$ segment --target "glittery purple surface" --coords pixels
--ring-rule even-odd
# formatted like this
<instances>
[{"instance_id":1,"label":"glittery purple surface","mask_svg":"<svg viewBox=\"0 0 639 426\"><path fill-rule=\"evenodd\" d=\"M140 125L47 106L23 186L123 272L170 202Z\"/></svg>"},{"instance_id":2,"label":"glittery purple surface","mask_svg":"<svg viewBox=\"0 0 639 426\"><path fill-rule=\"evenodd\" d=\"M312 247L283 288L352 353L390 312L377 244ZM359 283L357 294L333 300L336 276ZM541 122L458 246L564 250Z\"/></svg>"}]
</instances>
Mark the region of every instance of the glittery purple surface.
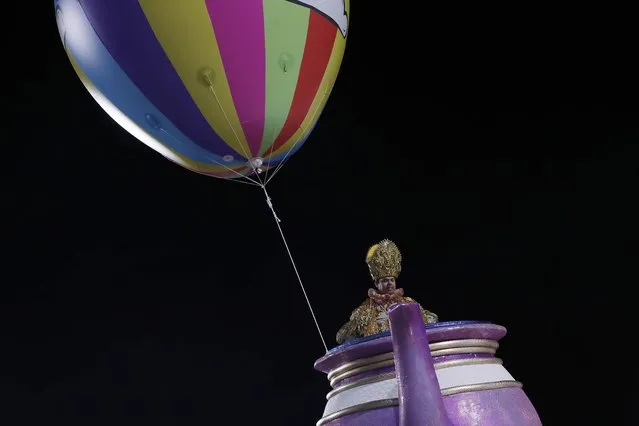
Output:
<instances>
[{"instance_id":1,"label":"glittery purple surface","mask_svg":"<svg viewBox=\"0 0 639 426\"><path fill-rule=\"evenodd\" d=\"M484 321L450 321L446 322L442 322L427 324L423 324L427 330L431 330L439 328L444 328L463 325L476 324L491 324L490 322ZM372 340L382 337L390 336L390 331L380 333L351 340L328 351L328 353L335 352L347 347Z\"/></svg>"},{"instance_id":2,"label":"glittery purple surface","mask_svg":"<svg viewBox=\"0 0 639 426\"><path fill-rule=\"evenodd\" d=\"M393 351L391 338L386 332L376 336L369 336L370 340L346 344L333 349L315 362L315 370L327 373L344 363ZM442 341L462 339L485 339L498 341L506 335L506 329L502 326L489 323L465 322L458 321L446 323L438 323L436 328L431 325L425 327L429 342L433 343Z\"/></svg>"},{"instance_id":3,"label":"glittery purple surface","mask_svg":"<svg viewBox=\"0 0 639 426\"><path fill-rule=\"evenodd\" d=\"M421 326L423 319L420 306L415 303L403 303L391 306L388 311L394 352L394 358L398 384L398 392L400 404L399 413L399 426L452 426L444 407L437 378L429 348L429 342L425 329Z\"/></svg>"},{"instance_id":4,"label":"glittery purple surface","mask_svg":"<svg viewBox=\"0 0 639 426\"><path fill-rule=\"evenodd\" d=\"M399 411L399 407L394 406L357 413L345 416L325 424L327 426L389 426L398 424Z\"/></svg>"},{"instance_id":5,"label":"glittery purple surface","mask_svg":"<svg viewBox=\"0 0 639 426\"><path fill-rule=\"evenodd\" d=\"M365 378L378 376L378 375L395 371L394 365L388 367L367 371L344 379L338 382L336 382L333 388L341 386L351 382L357 381Z\"/></svg>"},{"instance_id":6,"label":"glittery purple surface","mask_svg":"<svg viewBox=\"0 0 639 426\"><path fill-rule=\"evenodd\" d=\"M368 371L348 377L334 384L333 388L338 387L353 382L370 377L378 376L378 375L395 371L395 367L393 366L386 367ZM491 354L479 353L471 353L469 354L446 355L432 358L435 364L436 365L441 362L462 359L485 358L490 358L495 356Z\"/></svg>"},{"instance_id":7,"label":"glittery purple surface","mask_svg":"<svg viewBox=\"0 0 639 426\"><path fill-rule=\"evenodd\" d=\"M521 388L505 388L501 389L462 393L442 398L444 405L449 418L454 426L541 426L542 424L534 408ZM342 417L326 424L328 426L399 426L399 407L388 407L381 409L371 410ZM426 423L419 423L420 426Z\"/></svg>"},{"instance_id":8,"label":"glittery purple surface","mask_svg":"<svg viewBox=\"0 0 639 426\"><path fill-rule=\"evenodd\" d=\"M448 415L455 426L541 426L542 424L533 405L521 388L506 388L502 389L473 392L467 392L445 397L444 402ZM376 424L371 422L371 426ZM384 423L388 425L393 423Z\"/></svg>"},{"instance_id":9,"label":"glittery purple surface","mask_svg":"<svg viewBox=\"0 0 639 426\"><path fill-rule=\"evenodd\" d=\"M464 354L446 355L433 358L435 365L441 362L462 359L487 358L494 358L494 354L482 353L470 353L468 354Z\"/></svg>"},{"instance_id":10,"label":"glittery purple surface","mask_svg":"<svg viewBox=\"0 0 639 426\"><path fill-rule=\"evenodd\" d=\"M366 372L347 378L336 384L338 386L357 380L397 370L400 403L400 407L387 407L348 415L325 424L329 426L403 426L421 425L444 426L541 426L541 422L531 402L521 388L508 388L460 393L442 398L436 378L433 385L434 363L463 358L490 358L493 354L463 354L442 356L433 358L428 350L428 343L462 339L484 339L498 341L507 334L504 327L489 323L467 322L440 323L435 327L422 327L417 309L414 314L404 304L395 316L395 335L381 334L335 348L315 363L315 369L327 373L345 363L385 353L394 352L395 365ZM392 328L394 322L389 312Z\"/></svg>"}]
</instances>

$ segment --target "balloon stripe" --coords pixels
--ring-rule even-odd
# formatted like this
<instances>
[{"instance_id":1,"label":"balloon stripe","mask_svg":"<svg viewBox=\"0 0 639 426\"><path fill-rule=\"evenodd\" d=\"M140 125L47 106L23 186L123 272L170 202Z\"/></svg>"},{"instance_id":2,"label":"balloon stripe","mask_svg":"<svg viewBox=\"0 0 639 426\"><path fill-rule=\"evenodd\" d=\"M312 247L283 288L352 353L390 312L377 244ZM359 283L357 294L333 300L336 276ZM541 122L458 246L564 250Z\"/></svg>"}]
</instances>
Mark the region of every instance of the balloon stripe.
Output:
<instances>
[{"instance_id":1,"label":"balloon stripe","mask_svg":"<svg viewBox=\"0 0 639 426\"><path fill-rule=\"evenodd\" d=\"M71 63L95 101L122 127L134 137L177 164L196 172L214 176L239 178L248 172L247 158L260 155L266 161L262 169L277 168L303 145L315 127L326 104L342 61L351 0L111 0L55 0L58 29Z\"/></svg>"},{"instance_id":2,"label":"balloon stripe","mask_svg":"<svg viewBox=\"0 0 639 426\"><path fill-rule=\"evenodd\" d=\"M285 150L281 147L276 154L272 156L269 164L277 166L281 162L285 160L289 162L289 158L299 150L310 136L314 129L317 123L315 120L307 131L307 132L297 139L299 141L294 145L287 145Z\"/></svg>"},{"instance_id":3,"label":"balloon stripe","mask_svg":"<svg viewBox=\"0 0 639 426\"><path fill-rule=\"evenodd\" d=\"M310 9L285 1L267 1L264 5L264 16L266 39L266 119L260 155L268 158L271 152L269 148L282 129L291 107L300 72L300 66L303 58L309 19Z\"/></svg>"},{"instance_id":4,"label":"balloon stripe","mask_svg":"<svg viewBox=\"0 0 639 426\"><path fill-rule=\"evenodd\" d=\"M90 81L92 86L103 97L107 98L116 110L124 114L146 133L170 150L196 162L210 163L207 157L218 163L223 163L222 159L210 153L192 141L175 127L171 121L149 101L118 65L102 43L85 16L81 7L76 0L60 0L58 4L63 14L66 28L65 46L77 73L82 75L86 87L86 81ZM152 126L146 117L147 113L151 115L160 128ZM228 162L228 166L241 163Z\"/></svg>"},{"instance_id":5,"label":"balloon stripe","mask_svg":"<svg viewBox=\"0 0 639 426\"><path fill-rule=\"evenodd\" d=\"M291 107L286 121L274 144L273 150L276 150L283 145L298 131L309 111L321 82L332 52L335 39L338 33L337 28L327 18L312 10L309 15L309 23L304 54L302 61L300 75Z\"/></svg>"},{"instance_id":6,"label":"balloon stripe","mask_svg":"<svg viewBox=\"0 0 639 426\"><path fill-rule=\"evenodd\" d=\"M330 91L326 96L322 95L322 97L317 96L314 103L323 101L313 120L307 118L310 127L306 128L305 134L301 131L297 132L294 138L291 138L288 143L279 149L272 157L271 165L284 161L297 152L304 144L313 132L317 124L329 97L330 97ZM298 141L296 144L290 141Z\"/></svg>"},{"instance_id":7,"label":"balloon stripe","mask_svg":"<svg viewBox=\"0 0 639 426\"><path fill-rule=\"evenodd\" d=\"M258 155L262 140L265 117L265 46L263 0L206 0L206 5L215 34L236 109L241 123L252 155Z\"/></svg>"},{"instance_id":8,"label":"balloon stripe","mask_svg":"<svg viewBox=\"0 0 639 426\"><path fill-rule=\"evenodd\" d=\"M84 72L69 50L66 51L71 64L83 84L89 93L113 120L143 143L174 163L193 171L223 177L232 174L236 174L231 170L240 170L246 167L243 165L235 166L230 170L226 168L218 166L203 165L191 160L187 157L181 155L159 141L145 129L141 127L120 110L100 91Z\"/></svg>"},{"instance_id":9,"label":"balloon stripe","mask_svg":"<svg viewBox=\"0 0 639 426\"><path fill-rule=\"evenodd\" d=\"M299 149L300 142L297 141L301 138L304 138L309 129L315 125L319 118L328 100L340 68L343 56L346 41L339 31L335 29L337 36L335 37L329 63L323 76L322 81L317 91L306 116L300 126L292 136L273 153L274 159L287 152L291 146L296 146L295 150Z\"/></svg>"},{"instance_id":10,"label":"balloon stripe","mask_svg":"<svg viewBox=\"0 0 639 426\"><path fill-rule=\"evenodd\" d=\"M83 84L89 93L94 99L105 111L110 117L126 130L133 134L145 144L169 160L181 166L194 170L189 160L183 158L173 151L156 140L130 119L126 123L127 116L120 111L92 82L84 72L68 49L67 54L71 64Z\"/></svg>"},{"instance_id":11,"label":"balloon stripe","mask_svg":"<svg viewBox=\"0 0 639 426\"><path fill-rule=\"evenodd\" d=\"M237 154L211 128L200 112L182 83L154 34L138 2L130 0L79 0L89 21L113 58L147 98L185 134L192 140L204 148L220 156Z\"/></svg>"},{"instance_id":12,"label":"balloon stripe","mask_svg":"<svg viewBox=\"0 0 639 426\"><path fill-rule=\"evenodd\" d=\"M139 0L140 5L155 35L187 91L208 123L227 144L240 154L241 158L250 151L234 105L215 35L204 1L146 0ZM214 95L200 73L207 68L213 71L212 78L215 90ZM221 107L217 104L216 95Z\"/></svg>"}]
</instances>

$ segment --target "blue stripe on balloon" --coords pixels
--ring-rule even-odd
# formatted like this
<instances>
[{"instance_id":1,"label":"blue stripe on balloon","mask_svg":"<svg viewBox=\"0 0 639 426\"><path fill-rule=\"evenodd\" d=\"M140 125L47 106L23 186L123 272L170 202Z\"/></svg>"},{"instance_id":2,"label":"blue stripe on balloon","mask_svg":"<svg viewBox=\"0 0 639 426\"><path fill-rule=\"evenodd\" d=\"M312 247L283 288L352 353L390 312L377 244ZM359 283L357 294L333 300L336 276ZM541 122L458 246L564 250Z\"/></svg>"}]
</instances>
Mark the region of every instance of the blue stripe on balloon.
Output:
<instances>
[{"instance_id":1,"label":"blue stripe on balloon","mask_svg":"<svg viewBox=\"0 0 639 426\"><path fill-rule=\"evenodd\" d=\"M181 79L156 36L138 0L78 0L89 22L107 50L121 68L147 98L178 128L194 142L206 150L219 156L231 155L240 158L241 154L237 152L220 137L205 118ZM211 108L215 104L211 97Z\"/></svg>"},{"instance_id":2,"label":"blue stripe on balloon","mask_svg":"<svg viewBox=\"0 0 639 426\"><path fill-rule=\"evenodd\" d=\"M61 9L66 33L66 47L90 80L110 101L139 126L163 144L172 150L195 161L210 164L223 164L227 166L242 165L242 161L225 162L219 157L204 149L185 136L165 115L152 104L115 61L97 35L88 20L77 0L58 0L55 5Z\"/></svg>"}]
</instances>

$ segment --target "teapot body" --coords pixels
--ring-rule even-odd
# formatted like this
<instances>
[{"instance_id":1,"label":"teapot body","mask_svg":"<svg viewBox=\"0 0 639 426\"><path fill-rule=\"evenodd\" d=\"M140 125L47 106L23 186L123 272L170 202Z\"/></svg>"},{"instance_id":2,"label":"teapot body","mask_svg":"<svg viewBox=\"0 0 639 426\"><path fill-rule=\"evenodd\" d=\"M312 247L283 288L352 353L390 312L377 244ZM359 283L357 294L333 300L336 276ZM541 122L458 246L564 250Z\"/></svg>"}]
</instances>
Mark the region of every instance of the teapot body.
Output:
<instances>
[{"instance_id":1,"label":"teapot body","mask_svg":"<svg viewBox=\"0 0 639 426\"><path fill-rule=\"evenodd\" d=\"M317 422L317 426L350 426L401 425L400 402L411 398L411 392L421 396L432 392L432 398L441 398L447 420L443 423L427 418L423 424L451 424L457 426L497 425L540 426L541 422L535 409L523 390L522 385L510 374L496 354L498 342L506 333L506 328L495 324L478 322L444 322L425 326L430 355L438 389L401 389L402 381L397 377L396 366L397 355L393 351L393 340L388 332L347 343L330 351L315 363L316 369L327 374L332 389L327 396L327 402L322 418Z\"/></svg>"}]
</instances>

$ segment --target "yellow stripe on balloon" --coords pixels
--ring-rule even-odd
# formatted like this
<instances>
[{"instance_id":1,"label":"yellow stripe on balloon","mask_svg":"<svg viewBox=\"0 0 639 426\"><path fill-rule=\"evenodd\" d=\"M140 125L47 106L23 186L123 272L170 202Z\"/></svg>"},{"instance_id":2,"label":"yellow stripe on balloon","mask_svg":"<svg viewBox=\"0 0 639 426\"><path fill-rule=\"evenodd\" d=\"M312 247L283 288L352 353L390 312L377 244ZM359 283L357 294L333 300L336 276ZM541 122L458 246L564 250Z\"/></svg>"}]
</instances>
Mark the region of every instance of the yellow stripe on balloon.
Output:
<instances>
[{"instance_id":1,"label":"yellow stripe on balloon","mask_svg":"<svg viewBox=\"0 0 639 426\"><path fill-rule=\"evenodd\" d=\"M70 51L67 48L67 54L71 64L81 81L89 93L113 120L133 136L148 146L168 159L183 167L196 172L206 172L217 173L229 171L229 168L222 166L216 166L193 161L179 154L163 144L127 116L103 94L94 84L84 72L74 58ZM240 170L243 166L237 166Z\"/></svg>"},{"instance_id":2,"label":"yellow stripe on balloon","mask_svg":"<svg viewBox=\"0 0 639 426\"><path fill-rule=\"evenodd\" d=\"M232 148L240 155L247 156L250 150L235 108L215 35L204 0L138 0L152 29L183 83L201 112L216 133ZM211 76L214 87L215 95L202 78L202 71L207 69L214 71Z\"/></svg>"},{"instance_id":3,"label":"yellow stripe on balloon","mask_svg":"<svg viewBox=\"0 0 639 426\"><path fill-rule=\"evenodd\" d=\"M285 153L290 149L309 132L327 101L332 87L337 77L343 57L346 41L339 30L335 29L337 33L334 43L329 61L321 82L314 99L308 112L300 127L293 135L290 139L272 154L273 157L280 154ZM346 4L348 12L348 0Z\"/></svg>"},{"instance_id":4,"label":"yellow stripe on balloon","mask_svg":"<svg viewBox=\"0 0 639 426\"><path fill-rule=\"evenodd\" d=\"M198 162L194 162L190 161L198 168L193 170L200 172L213 173L227 173L229 178L239 178L239 176L232 172L238 172L247 167L244 165L240 165L233 167L227 167Z\"/></svg>"}]
</instances>

